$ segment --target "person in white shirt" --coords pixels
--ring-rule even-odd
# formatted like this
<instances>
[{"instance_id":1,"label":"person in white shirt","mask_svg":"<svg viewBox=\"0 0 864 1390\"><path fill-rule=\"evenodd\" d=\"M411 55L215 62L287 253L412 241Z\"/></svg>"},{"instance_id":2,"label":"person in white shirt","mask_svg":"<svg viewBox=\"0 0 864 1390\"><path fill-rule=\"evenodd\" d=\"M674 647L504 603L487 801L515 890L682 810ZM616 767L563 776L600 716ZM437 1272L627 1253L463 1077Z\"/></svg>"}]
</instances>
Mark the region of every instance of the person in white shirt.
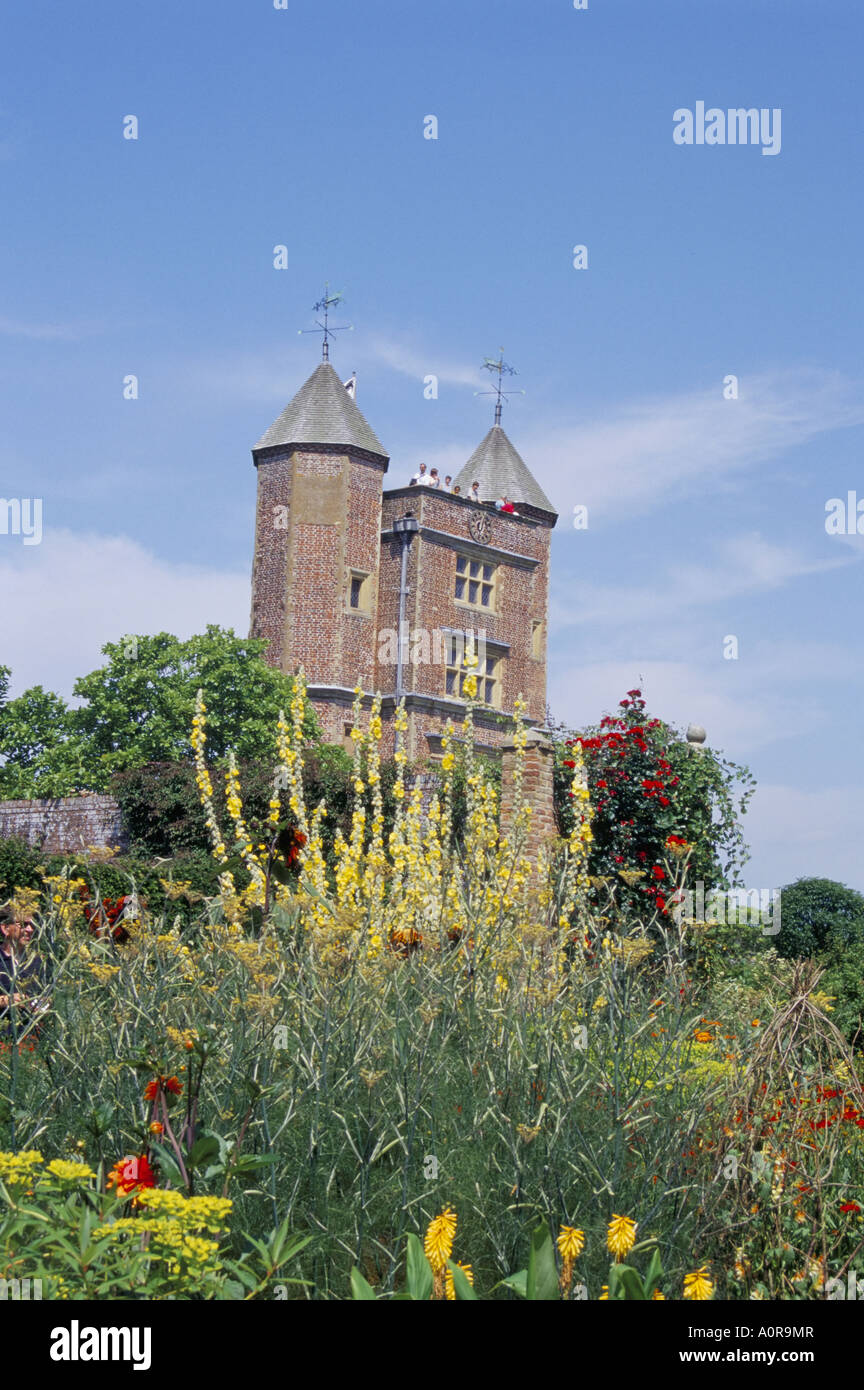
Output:
<instances>
[{"instance_id":1,"label":"person in white shirt","mask_svg":"<svg viewBox=\"0 0 864 1390\"><path fill-rule=\"evenodd\" d=\"M474 481L471 486L470 494L469 495L472 501L481 502L479 488L479 481Z\"/></svg>"},{"instance_id":2,"label":"person in white shirt","mask_svg":"<svg viewBox=\"0 0 864 1390\"><path fill-rule=\"evenodd\" d=\"M436 468L432 468L430 472L429 479L430 486L437 488L441 487L438 471Z\"/></svg>"},{"instance_id":3,"label":"person in white shirt","mask_svg":"<svg viewBox=\"0 0 864 1390\"><path fill-rule=\"evenodd\" d=\"M451 492L451 487L452 479L451 475L445 475L443 486L443 490L447 492Z\"/></svg>"},{"instance_id":4,"label":"person in white shirt","mask_svg":"<svg viewBox=\"0 0 864 1390\"><path fill-rule=\"evenodd\" d=\"M427 467L425 463L420 463L418 472L415 473L410 480L412 484L429 483L429 479L427 475Z\"/></svg>"}]
</instances>

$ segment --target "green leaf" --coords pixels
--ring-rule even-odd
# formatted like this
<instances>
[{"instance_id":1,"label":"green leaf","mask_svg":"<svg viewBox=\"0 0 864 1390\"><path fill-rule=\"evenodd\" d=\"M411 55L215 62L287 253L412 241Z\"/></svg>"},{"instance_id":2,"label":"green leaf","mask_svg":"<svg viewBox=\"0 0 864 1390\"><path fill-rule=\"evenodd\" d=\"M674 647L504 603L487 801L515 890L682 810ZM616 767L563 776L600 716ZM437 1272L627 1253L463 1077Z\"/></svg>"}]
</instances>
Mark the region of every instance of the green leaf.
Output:
<instances>
[{"instance_id":1,"label":"green leaf","mask_svg":"<svg viewBox=\"0 0 864 1390\"><path fill-rule=\"evenodd\" d=\"M658 1288L663 1276L662 1264L659 1251L654 1249L644 1277L644 1289L646 1299L650 1299L656 1288Z\"/></svg>"},{"instance_id":2,"label":"green leaf","mask_svg":"<svg viewBox=\"0 0 864 1390\"><path fill-rule=\"evenodd\" d=\"M252 1154L239 1157L234 1166L236 1172L251 1172L264 1167L277 1164L281 1161L279 1155L273 1154L264 1154L258 1155Z\"/></svg>"},{"instance_id":3,"label":"green leaf","mask_svg":"<svg viewBox=\"0 0 864 1390\"><path fill-rule=\"evenodd\" d=\"M521 1270L506 1278L500 1281L500 1286L504 1286L509 1288L515 1292L522 1298L527 1298L527 1282L528 1274L527 1270Z\"/></svg>"},{"instance_id":4,"label":"green leaf","mask_svg":"<svg viewBox=\"0 0 864 1390\"><path fill-rule=\"evenodd\" d=\"M199 1138L193 1145L186 1159L187 1168L199 1166L203 1162L218 1154L220 1146L217 1137L206 1135Z\"/></svg>"},{"instance_id":5,"label":"green leaf","mask_svg":"<svg viewBox=\"0 0 864 1390\"><path fill-rule=\"evenodd\" d=\"M161 1177L174 1184L185 1187L183 1176L174 1154L166 1145L160 1145L158 1153L158 1163Z\"/></svg>"},{"instance_id":6,"label":"green leaf","mask_svg":"<svg viewBox=\"0 0 864 1390\"><path fill-rule=\"evenodd\" d=\"M558 1274L551 1234L546 1226L543 1225L535 1229L532 1235L527 1275L526 1296L530 1301L557 1301L559 1297Z\"/></svg>"},{"instance_id":7,"label":"green leaf","mask_svg":"<svg viewBox=\"0 0 864 1390\"><path fill-rule=\"evenodd\" d=\"M406 1277L407 1289L412 1299L419 1301L427 1301L431 1299L433 1288L433 1272L424 1252L422 1243L414 1233L407 1236Z\"/></svg>"},{"instance_id":8,"label":"green leaf","mask_svg":"<svg viewBox=\"0 0 864 1390\"><path fill-rule=\"evenodd\" d=\"M644 1301L646 1296L642 1280L639 1274L633 1267L619 1264L616 1268L618 1272L620 1283L626 1299Z\"/></svg>"},{"instance_id":9,"label":"green leaf","mask_svg":"<svg viewBox=\"0 0 864 1390\"><path fill-rule=\"evenodd\" d=\"M351 1282L352 1296L354 1300L376 1300L376 1296L373 1289L356 1267L352 1267L350 1278Z\"/></svg>"},{"instance_id":10,"label":"green leaf","mask_svg":"<svg viewBox=\"0 0 864 1390\"><path fill-rule=\"evenodd\" d=\"M453 1262L448 1260L447 1264L453 1278L454 1291L457 1301L478 1301L478 1296L464 1272Z\"/></svg>"}]
</instances>

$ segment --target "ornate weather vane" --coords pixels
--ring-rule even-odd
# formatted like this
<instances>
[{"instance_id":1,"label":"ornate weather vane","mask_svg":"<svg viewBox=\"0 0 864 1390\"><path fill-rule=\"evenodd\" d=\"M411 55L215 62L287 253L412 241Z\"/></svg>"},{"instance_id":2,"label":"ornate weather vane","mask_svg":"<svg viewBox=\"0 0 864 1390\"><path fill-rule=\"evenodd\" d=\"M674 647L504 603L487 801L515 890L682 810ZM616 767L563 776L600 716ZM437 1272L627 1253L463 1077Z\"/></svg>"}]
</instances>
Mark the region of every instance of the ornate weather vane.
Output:
<instances>
[{"instance_id":1,"label":"ornate weather vane","mask_svg":"<svg viewBox=\"0 0 864 1390\"><path fill-rule=\"evenodd\" d=\"M497 374L497 383L492 391L474 392L475 396L486 395L496 395L495 425L501 425L503 400L514 394L526 395L524 390L505 391L502 387L502 380L504 375L517 375L516 370L505 362L503 358L503 348L499 348L499 359L485 358L482 367L493 374Z\"/></svg>"},{"instance_id":2,"label":"ornate weather vane","mask_svg":"<svg viewBox=\"0 0 864 1390\"><path fill-rule=\"evenodd\" d=\"M329 323L329 311L343 300L342 292L329 293L329 281L325 286L324 296L313 306L313 311L323 316L323 321L316 319L317 329L298 330L298 334L304 334L320 330L323 334L322 349L322 361L329 361L329 337L339 331L352 331L355 325L351 324L331 327Z\"/></svg>"}]
</instances>

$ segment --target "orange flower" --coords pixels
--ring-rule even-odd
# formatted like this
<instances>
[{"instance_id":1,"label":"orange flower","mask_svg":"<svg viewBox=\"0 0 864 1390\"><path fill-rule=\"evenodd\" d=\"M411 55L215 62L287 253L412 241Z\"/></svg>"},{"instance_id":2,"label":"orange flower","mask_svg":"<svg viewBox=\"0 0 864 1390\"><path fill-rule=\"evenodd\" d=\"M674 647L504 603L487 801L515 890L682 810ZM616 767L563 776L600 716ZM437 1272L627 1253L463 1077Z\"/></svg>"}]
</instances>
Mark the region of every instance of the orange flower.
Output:
<instances>
[{"instance_id":1,"label":"orange flower","mask_svg":"<svg viewBox=\"0 0 864 1390\"><path fill-rule=\"evenodd\" d=\"M182 1092L182 1084L176 1076L165 1077L161 1075L146 1086L144 1093L144 1099L154 1101L160 1091L173 1094L179 1096Z\"/></svg>"},{"instance_id":2,"label":"orange flower","mask_svg":"<svg viewBox=\"0 0 864 1390\"><path fill-rule=\"evenodd\" d=\"M115 1188L118 1195L126 1195L147 1188L156 1187L156 1177L145 1154L138 1157L125 1157L115 1163L110 1171L106 1183L108 1189Z\"/></svg>"}]
</instances>

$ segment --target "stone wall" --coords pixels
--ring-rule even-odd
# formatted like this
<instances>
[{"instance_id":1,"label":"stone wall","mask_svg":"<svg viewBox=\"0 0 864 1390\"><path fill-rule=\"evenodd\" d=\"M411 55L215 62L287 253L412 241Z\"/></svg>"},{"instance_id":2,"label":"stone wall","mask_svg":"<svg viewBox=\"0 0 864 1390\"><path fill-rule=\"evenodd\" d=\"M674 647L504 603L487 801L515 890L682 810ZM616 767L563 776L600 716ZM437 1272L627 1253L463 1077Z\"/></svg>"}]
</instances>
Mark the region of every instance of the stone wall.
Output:
<instances>
[{"instance_id":1,"label":"stone wall","mask_svg":"<svg viewBox=\"0 0 864 1390\"><path fill-rule=\"evenodd\" d=\"M119 805L112 797L102 795L89 794L58 799L0 801L0 838L19 838L50 853L74 852L89 846L125 846L126 842Z\"/></svg>"}]
</instances>

